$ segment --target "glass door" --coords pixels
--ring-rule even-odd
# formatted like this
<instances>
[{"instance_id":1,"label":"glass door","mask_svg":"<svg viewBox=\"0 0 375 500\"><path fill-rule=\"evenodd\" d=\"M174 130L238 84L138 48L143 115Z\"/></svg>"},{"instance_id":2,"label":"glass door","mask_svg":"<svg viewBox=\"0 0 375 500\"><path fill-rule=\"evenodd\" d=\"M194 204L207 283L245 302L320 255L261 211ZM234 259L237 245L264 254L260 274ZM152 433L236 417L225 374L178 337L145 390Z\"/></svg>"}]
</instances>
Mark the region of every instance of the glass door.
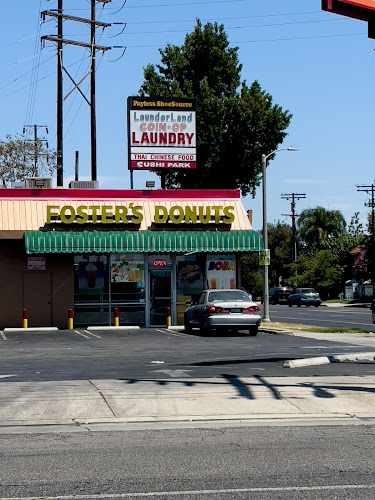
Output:
<instances>
[{"instance_id":1,"label":"glass door","mask_svg":"<svg viewBox=\"0 0 375 500\"><path fill-rule=\"evenodd\" d=\"M168 309L171 308L171 270L150 270L150 326L167 326L167 317Z\"/></svg>"}]
</instances>

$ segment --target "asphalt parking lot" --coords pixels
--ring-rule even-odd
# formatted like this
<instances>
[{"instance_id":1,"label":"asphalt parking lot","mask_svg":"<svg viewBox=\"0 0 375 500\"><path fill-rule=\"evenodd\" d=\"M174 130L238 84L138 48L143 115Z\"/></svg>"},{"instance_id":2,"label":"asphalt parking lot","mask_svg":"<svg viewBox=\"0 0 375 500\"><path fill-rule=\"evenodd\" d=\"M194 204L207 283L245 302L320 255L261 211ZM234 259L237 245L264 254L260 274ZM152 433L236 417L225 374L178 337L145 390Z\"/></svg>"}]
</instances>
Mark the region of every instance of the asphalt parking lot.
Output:
<instances>
[{"instance_id":1,"label":"asphalt parking lot","mask_svg":"<svg viewBox=\"0 0 375 500\"><path fill-rule=\"evenodd\" d=\"M159 328L131 330L124 332L99 330L94 332L83 329L66 330L49 333L3 333L0 339L0 381L29 381L107 379L133 379L192 378L267 376L375 375L375 364L367 361L307 367L289 370L282 367L283 361L295 358L374 351L372 346L356 345L354 335L352 344L313 339L261 333L256 338L241 334L233 335L225 333L201 336L198 329L191 334Z\"/></svg>"}]
</instances>

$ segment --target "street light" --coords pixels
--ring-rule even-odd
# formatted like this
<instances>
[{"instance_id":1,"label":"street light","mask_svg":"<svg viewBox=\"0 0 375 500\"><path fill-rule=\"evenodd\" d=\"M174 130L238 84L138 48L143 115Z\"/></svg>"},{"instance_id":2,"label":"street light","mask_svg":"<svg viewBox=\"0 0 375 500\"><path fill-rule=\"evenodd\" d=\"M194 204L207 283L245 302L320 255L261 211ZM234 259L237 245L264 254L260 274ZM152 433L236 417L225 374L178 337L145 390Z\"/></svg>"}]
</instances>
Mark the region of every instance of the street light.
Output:
<instances>
[{"instance_id":1,"label":"street light","mask_svg":"<svg viewBox=\"0 0 375 500\"><path fill-rule=\"evenodd\" d=\"M298 151L298 149L291 147L274 150L267 155L262 154L262 193L263 215L263 238L264 254L267 259L268 243L267 213L266 206L266 173L267 161L269 157L276 153L280 151ZM263 322L270 322L269 311L269 293L268 270L268 263L264 261L263 288Z\"/></svg>"}]
</instances>

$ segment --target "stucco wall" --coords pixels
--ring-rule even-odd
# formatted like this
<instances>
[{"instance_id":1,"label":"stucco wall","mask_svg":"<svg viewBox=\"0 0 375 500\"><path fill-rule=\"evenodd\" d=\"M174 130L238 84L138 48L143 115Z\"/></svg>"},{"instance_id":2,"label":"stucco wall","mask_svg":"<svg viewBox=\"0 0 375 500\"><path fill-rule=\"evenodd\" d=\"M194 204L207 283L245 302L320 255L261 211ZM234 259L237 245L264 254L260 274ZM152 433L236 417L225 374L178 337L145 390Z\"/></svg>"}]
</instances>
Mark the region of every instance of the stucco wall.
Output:
<instances>
[{"instance_id":1,"label":"stucco wall","mask_svg":"<svg viewBox=\"0 0 375 500\"><path fill-rule=\"evenodd\" d=\"M73 308L74 294L73 255L46 255L46 271L31 271L27 269L27 258L23 240L0 240L0 275L1 279L0 294L0 328L22 326L22 310L28 307L29 326L56 326L60 328L67 328L67 312L69 308ZM42 285L48 283L48 287Z\"/></svg>"}]
</instances>

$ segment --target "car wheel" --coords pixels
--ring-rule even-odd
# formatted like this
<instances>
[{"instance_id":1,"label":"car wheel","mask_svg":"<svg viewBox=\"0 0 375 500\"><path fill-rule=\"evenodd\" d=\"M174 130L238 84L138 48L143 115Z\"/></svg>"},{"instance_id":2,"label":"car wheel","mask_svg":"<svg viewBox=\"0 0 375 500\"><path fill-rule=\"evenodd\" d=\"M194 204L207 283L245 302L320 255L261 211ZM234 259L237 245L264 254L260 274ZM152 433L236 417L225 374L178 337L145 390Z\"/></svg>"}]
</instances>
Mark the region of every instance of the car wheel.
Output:
<instances>
[{"instance_id":1,"label":"car wheel","mask_svg":"<svg viewBox=\"0 0 375 500\"><path fill-rule=\"evenodd\" d=\"M319 304L315 304L315 307L319 307Z\"/></svg>"},{"instance_id":2,"label":"car wheel","mask_svg":"<svg viewBox=\"0 0 375 500\"><path fill-rule=\"evenodd\" d=\"M310 307L310 304L306 304L306 307Z\"/></svg>"},{"instance_id":3,"label":"car wheel","mask_svg":"<svg viewBox=\"0 0 375 500\"><path fill-rule=\"evenodd\" d=\"M256 336L258 333L258 327L256 326L254 327L250 327L249 330L249 335L252 336Z\"/></svg>"},{"instance_id":4,"label":"car wheel","mask_svg":"<svg viewBox=\"0 0 375 500\"><path fill-rule=\"evenodd\" d=\"M192 332L192 328L188 320L186 319L188 318L184 318L184 323L185 333L190 334Z\"/></svg>"},{"instance_id":5,"label":"car wheel","mask_svg":"<svg viewBox=\"0 0 375 500\"><path fill-rule=\"evenodd\" d=\"M301 307L301 303L299 300L297 303L297 307Z\"/></svg>"},{"instance_id":6,"label":"car wheel","mask_svg":"<svg viewBox=\"0 0 375 500\"><path fill-rule=\"evenodd\" d=\"M288 302L288 306L291 307L292 307L292 304L289 300Z\"/></svg>"}]
</instances>

